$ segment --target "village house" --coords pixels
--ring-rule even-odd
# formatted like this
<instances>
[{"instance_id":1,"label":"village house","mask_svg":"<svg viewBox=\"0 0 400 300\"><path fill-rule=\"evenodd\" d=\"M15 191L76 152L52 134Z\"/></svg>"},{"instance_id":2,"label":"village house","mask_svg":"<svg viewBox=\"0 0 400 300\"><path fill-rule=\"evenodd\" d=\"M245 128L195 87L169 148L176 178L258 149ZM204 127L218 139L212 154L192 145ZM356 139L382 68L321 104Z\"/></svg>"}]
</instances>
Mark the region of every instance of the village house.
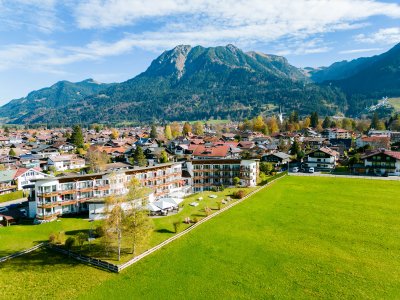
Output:
<instances>
[{"instance_id":1,"label":"village house","mask_svg":"<svg viewBox=\"0 0 400 300\"><path fill-rule=\"evenodd\" d=\"M400 152L397 152L383 149L379 149L366 154L361 157L362 163L353 166L353 172L356 174L371 175L400 176Z\"/></svg>"},{"instance_id":2,"label":"village house","mask_svg":"<svg viewBox=\"0 0 400 300\"><path fill-rule=\"evenodd\" d=\"M291 161L291 157L289 154L282 152L275 152L277 153L273 153L262 156L261 161L273 163L275 165L282 165L286 164Z\"/></svg>"},{"instance_id":3,"label":"village house","mask_svg":"<svg viewBox=\"0 0 400 300\"><path fill-rule=\"evenodd\" d=\"M34 187L34 180L41 179L51 177L48 175L43 173L36 169L32 168L26 169L28 168L19 168L15 169L0 171L0 194L5 194L17 191L22 190L28 191Z\"/></svg>"},{"instance_id":4,"label":"village house","mask_svg":"<svg viewBox=\"0 0 400 300\"><path fill-rule=\"evenodd\" d=\"M336 166L336 164L340 154L338 152L331 149L327 147L323 147L321 148L313 151L307 154L305 158L305 164L304 162L305 167L310 168L314 168L314 169L319 171L328 170L334 170Z\"/></svg>"},{"instance_id":5,"label":"village house","mask_svg":"<svg viewBox=\"0 0 400 300\"><path fill-rule=\"evenodd\" d=\"M357 148L361 148L367 146L368 146L372 149L390 149L390 137L381 135L383 136L361 136L356 139L355 143Z\"/></svg>"},{"instance_id":6,"label":"village house","mask_svg":"<svg viewBox=\"0 0 400 300\"><path fill-rule=\"evenodd\" d=\"M55 171L64 171L69 170L80 169L85 167L85 159L78 157L75 155L69 154L65 154L67 155L61 155L49 157L47 163L46 169L49 170L53 167L54 167Z\"/></svg>"}]
</instances>

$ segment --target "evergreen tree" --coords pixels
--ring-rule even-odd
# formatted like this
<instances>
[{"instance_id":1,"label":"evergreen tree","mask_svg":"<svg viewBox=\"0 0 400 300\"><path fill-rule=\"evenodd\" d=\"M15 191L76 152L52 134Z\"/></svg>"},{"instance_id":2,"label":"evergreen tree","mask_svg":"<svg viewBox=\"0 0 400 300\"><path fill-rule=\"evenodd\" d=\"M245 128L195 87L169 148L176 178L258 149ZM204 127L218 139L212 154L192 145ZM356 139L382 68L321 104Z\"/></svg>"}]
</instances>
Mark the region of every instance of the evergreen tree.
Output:
<instances>
[{"instance_id":1,"label":"evergreen tree","mask_svg":"<svg viewBox=\"0 0 400 300\"><path fill-rule=\"evenodd\" d=\"M300 144L296 141L298 140L295 140L292 145L290 149L290 154L295 155L297 155L301 150Z\"/></svg>"},{"instance_id":2,"label":"evergreen tree","mask_svg":"<svg viewBox=\"0 0 400 300\"><path fill-rule=\"evenodd\" d=\"M134 161L141 167L143 167L147 165L147 160L144 154L142 147L138 146L137 146L134 153Z\"/></svg>"},{"instance_id":3,"label":"evergreen tree","mask_svg":"<svg viewBox=\"0 0 400 300\"><path fill-rule=\"evenodd\" d=\"M78 148L82 148L84 143L84 140L82 130L80 126L79 125L75 125L73 128L73 131L71 137L71 142Z\"/></svg>"},{"instance_id":4,"label":"evergreen tree","mask_svg":"<svg viewBox=\"0 0 400 300\"><path fill-rule=\"evenodd\" d=\"M15 150L12 148L9 150L9 156L16 156Z\"/></svg>"},{"instance_id":5,"label":"evergreen tree","mask_svg":"<svg viewBox=\"0 0 400 300\"><path fill-rule=\"evenodd\" d=\"M329 128L330 128L332 122L330 118L327 116L326 116L322 124L322 126L324 129Z\"/></svg>"},{"instance_id":6,"label":"evergreen tree","mask_svg":"<svg viewBox=\"0 0 400 300\"><path fill-rule=\"evenodd\" d=\"M157 130L155 125L152 125L151 128L150 134L150 138L155 139L159 138L158 137L158 135Z\"/></svg>"},{"instance_id":7,"label":"evergreen tree","mask_svg":"<svg viewBox=\"0 0 400 300\"><path fill-rule=\"evenodd\" d=\"M319 121L318 114L317 112L313 112L310 117L311 125L312 128L316 128L318 125Z\"/></svg>"},{"instance_id":8,"label":"evergreen tree","mask_svg":"<svg viewBox=\"0 0 400 300\"><path fill-rule=\"evenodd\" d=\"M374 112L371 123L370 128L373 129L378 129L379 126L380 128L380 120L377 112Z\"/></svg>"}]
</instances>

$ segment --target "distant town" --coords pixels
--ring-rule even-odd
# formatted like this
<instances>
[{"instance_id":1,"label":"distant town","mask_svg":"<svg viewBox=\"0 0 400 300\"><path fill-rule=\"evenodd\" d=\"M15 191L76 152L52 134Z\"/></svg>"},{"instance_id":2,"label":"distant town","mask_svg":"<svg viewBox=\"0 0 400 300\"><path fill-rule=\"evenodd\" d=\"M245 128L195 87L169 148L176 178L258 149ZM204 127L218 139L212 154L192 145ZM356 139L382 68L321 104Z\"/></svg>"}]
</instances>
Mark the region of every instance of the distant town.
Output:
<instances>
[{"instance_id":1,"label":"distant town","mask_svg":"<svg viewBox=\"0 0 400 300\"><path fill-rule=\"evenodd\" d=\"M97 123L82 129L78 124L72 127L23 129L7 125L3 126L0 138L1 149L0 168L0 196L1 202L17 200L24 204L18 211L1 207L0 222L4 227L17 222L22 218L32 218L37 223L52 221L63 215L86 213L92 220L104 218L104 198L111 195L122 195L128 192L127 184L135 177L142 186L151 189L149 201L159 204L151 206L152 213L165 213L161 199L168 198L182 198L188 195L204 191L216 191L230 186L254 187L273 174L286 171L293 172L371 176L400 176L400 131L385 129L385 124L375 114L372 121L341 118L319 118L316 112L300 120L297 112L293 112L285 119L280 115L267 118L261 116L241 122L224 121L216 122L174 122L163 126L155 125L132 127L110 128ZM398 129L400 124L399 119L392 119L391 127Z\"/></svg>"}]
</instances>

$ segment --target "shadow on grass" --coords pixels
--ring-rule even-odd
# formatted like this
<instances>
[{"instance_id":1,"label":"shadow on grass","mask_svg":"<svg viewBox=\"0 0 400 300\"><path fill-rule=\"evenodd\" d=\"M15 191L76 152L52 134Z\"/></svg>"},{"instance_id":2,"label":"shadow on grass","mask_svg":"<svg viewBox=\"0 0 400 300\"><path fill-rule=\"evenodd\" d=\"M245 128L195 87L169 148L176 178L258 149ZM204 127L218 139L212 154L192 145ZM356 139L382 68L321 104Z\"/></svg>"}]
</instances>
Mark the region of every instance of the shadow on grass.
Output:
<instances>
[{"instance_id":1,"label":"shadow on grass","mask_svg":"<svg viewBox=\"0 0 400 300\"><path fill-rule=\"evenodd\" d=\"M155 230L155 232L160 233L176 233L173 231L168 229L162 228L164 229L159 229Z\"/></svg>"}]
</instances>

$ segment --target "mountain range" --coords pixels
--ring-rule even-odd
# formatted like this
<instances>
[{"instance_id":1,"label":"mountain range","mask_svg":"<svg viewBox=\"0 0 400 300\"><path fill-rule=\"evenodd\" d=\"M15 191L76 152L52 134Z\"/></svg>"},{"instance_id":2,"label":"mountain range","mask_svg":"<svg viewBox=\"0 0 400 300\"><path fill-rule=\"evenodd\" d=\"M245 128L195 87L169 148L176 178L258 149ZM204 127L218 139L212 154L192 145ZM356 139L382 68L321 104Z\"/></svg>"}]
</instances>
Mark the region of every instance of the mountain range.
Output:
<instances>
[{"instance_id":1,"label":"mountain range","mask_svg":"<svg viewBox=\"0 0 400 300\"><path fill-rule=\"evenodd\" d=\"M367 105L374 103L381 96L400 96L400 43L387 52L377 56L335 63L325 68L303 70L290 65L285 57L255 52L245 52L232 45L208 48L196 46L181 45L163 53L153 61L146 71L125 82L110 84L100 84L90 79L76 83L65 81L59 82L51 87L32 92L26 97L13 100L0 108L0 118L7 122L19 124L34 123L69 124L78 123L96 123L145 122L218 118L241 119L263 113L270 113L280 107L287 111L297 110L301 115L316 111L321 115L332 115L340 112L349 115L357 114Z\"/></svg>"}]
</instances>

